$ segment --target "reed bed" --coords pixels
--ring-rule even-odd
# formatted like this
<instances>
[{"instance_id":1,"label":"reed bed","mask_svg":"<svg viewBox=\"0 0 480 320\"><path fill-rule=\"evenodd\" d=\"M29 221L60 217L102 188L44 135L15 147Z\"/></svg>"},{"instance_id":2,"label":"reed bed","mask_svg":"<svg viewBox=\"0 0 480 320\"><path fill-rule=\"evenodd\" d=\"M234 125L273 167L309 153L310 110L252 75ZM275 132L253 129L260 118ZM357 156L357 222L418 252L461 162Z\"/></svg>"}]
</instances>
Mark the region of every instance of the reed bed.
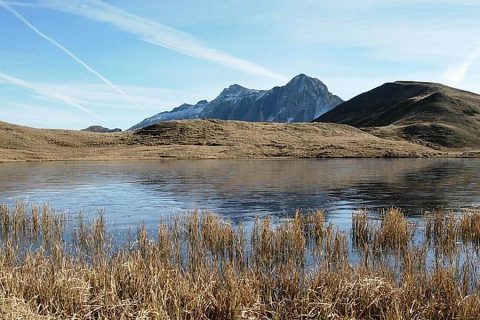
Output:
<instances>
[{"instance_id":1,"label":"reed bed","mask_svg":"<svg viewBox=\"0 0 480 320\"><path fill-rule=\"evenodd\" d=\"M159 224L154 232L141 224L132 237L121 243L116 243L117 236L107 229L107 222L101 212L95 219L86 221L81 215L73 220L47 207L34 207L18 204L14 206L0 206L0 318L5 319L299 319L478 319L480 315L479 273L477 252L480 236L480 211L474 210L458 214L436 212L426 216L424 225L412 224L399 209L385 210L376 221L365 212L357 212L352 215L352 229L350 234L338 231L327 222L322 211L303 214L299 212L286 222L274 223L268 218L256 220L250 231L210 213L195 212L179 216Z\"/></svg>"}]
</instances>

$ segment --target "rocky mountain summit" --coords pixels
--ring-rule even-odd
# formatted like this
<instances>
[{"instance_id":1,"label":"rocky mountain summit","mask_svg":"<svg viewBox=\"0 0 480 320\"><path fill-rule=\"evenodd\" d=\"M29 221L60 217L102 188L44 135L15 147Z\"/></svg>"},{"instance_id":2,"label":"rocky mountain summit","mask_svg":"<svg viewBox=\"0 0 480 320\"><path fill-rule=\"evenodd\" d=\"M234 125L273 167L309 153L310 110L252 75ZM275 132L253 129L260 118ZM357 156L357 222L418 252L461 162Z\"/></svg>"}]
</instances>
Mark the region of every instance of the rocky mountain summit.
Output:
<instances>
[{"instance_id":1,"label":"rocky mountain summit","mask_svg":"<svg viewBox=\"0 0 480 320\"><path fill-rule=\"evenodd\" d=\"M184 104L170 111L162 112L146 119L130 128L129 130L137 129L163 121L190 119L209 119L232 120L259 122L308 122L313 120L343 102L339 97L330 93L326 85L319 80L300 73L284 86L278 86L268 90L258 90L246 88L238 84L234 84L225 89L213 100L209 102L205 100L200 101L194 105L190 104Z\"/></svg>"}]
</instances>

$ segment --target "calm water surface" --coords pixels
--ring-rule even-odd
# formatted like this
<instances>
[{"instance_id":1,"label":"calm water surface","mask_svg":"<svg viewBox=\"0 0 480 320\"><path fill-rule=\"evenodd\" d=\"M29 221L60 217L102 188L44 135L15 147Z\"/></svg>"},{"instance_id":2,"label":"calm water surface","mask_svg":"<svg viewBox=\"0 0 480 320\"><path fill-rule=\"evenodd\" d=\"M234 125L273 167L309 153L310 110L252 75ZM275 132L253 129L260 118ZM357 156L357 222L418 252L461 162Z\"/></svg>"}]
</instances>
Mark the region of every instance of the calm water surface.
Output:
<instances>
[{"instance_id":1,"label":"calm water surface","mask_svg":"<svg viewBox=\"0 0 480 320\"><path fill-rule=\"evenodd\" d=\"M10 204L20 200L36 204L48 203L54 208L76 213L81 211L94 214L98 208L104 208L107 220L119 227L133 226L141 222L152 224L169 215L195 209L209 209L237 222L249 222L254 216L270 215L282 217L291 214L297 209L305 210L319 208L326 210L328 219L341 228L350 227L351 212L356 209L367 208L372 210L394 206L404 208L414 220L419 217L422 211L438 208L455 209L480 206L480 159L404 159L400 160L370 159L355 160L243 161L208 160L194 161L90 162L57 162L0 164L0 202Z\"/></svg>"}]
</instances>

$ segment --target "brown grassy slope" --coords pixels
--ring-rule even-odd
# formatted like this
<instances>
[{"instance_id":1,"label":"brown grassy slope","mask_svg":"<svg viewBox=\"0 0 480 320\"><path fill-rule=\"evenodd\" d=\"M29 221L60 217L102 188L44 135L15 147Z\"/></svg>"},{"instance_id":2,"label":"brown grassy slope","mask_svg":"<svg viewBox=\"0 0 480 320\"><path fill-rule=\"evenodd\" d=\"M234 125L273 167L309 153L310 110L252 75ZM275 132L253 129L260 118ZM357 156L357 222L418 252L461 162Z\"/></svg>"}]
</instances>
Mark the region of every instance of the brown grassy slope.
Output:
<instances>
[{"instance_id":1,"label":"brown grassy slope","mask_svg":"<svg viewBox=\"0 0 480 320\"><path fill-rule=\"evenodd\" d=\"M361 128L369 128L367 131L383 138L400 138L435 147L462 148L473 148L478 149L480 145L480 95L433 83L398 81L400 82L388 83L362 94L342 104L333 110L320 117L315 121L346 124Z\"/></svg>"},{"instance_id":2,"label":"brown grassy slope","mask_svg":"<svg viewBox=\"0 0 480 320\"><path fill-rule=\"evenodd\" d=\"M432 149L403 141L392 141L379 138L350 126L333 124L299 124L253 123L233 121L207 120L180 121L164 122L133 132L103 134L77 131L36 129L0 122L0 160L102 160L180 158L204 159L211 158L263 158L276 157L299 158L332 157L417 157L441 155Z\"/></svg>"}]
</instances>

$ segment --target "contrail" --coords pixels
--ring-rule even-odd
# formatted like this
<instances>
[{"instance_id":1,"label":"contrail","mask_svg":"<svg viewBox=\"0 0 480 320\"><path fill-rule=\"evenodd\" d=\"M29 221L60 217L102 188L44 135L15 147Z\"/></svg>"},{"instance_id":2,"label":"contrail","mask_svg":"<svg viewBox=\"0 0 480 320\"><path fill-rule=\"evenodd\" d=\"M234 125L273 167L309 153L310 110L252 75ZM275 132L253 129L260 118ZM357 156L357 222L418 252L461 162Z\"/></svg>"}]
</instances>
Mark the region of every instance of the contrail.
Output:
<instances>
[{"instance_id":1,"label":"contrail","mask_svg":"<svg viewBox=\"0 0 480 320\"><path fill-rule=\"evenodd\" d=\"M0 0L0 6L2 6L19 20L36 33L41 37L46 40L66 54L92 74L105 83L112 89L121 95L130 102L143 112L146 113L145 109L140 105L131 97L105 77L94 69L68 49L41 31L29 22L27 19L14 9L9 6L4 2Z\"/></svg>"},{"instance_id":2,"label":"contrail","mask_svg":"<svg viewBox=\"0 0 480 320\"><path fill-rule=\"evenodd\" d=\"M81 16L94 20L110 24L120 30L134 35L139 39L154 45L163 47L190 56L208 61L249 74L266 77L282 81L287 81L286 77L278 73L267 68L249 61L231 55L216 49L209 47L190 34L175 29L163 24L143 18L98 0L43 0L31 6L40 6Z\"/></svg>"},{"instance_id":3,"label":"contrail","mask_svg":"<svg viewBox=\"0 0 480 320\"><path fill-rule=\"evenodd\" d=\"M21 87L26 88L44 97L48 98L52 98L60 101L78 109L86 113L95 118L102 120L100 117L87 108L73 101L64 95L52 92L53 91L43 89L42 87L17 78L7 74L0 71L0 79L1 79L11 84Z\"/></svg>"}]
</instances>

